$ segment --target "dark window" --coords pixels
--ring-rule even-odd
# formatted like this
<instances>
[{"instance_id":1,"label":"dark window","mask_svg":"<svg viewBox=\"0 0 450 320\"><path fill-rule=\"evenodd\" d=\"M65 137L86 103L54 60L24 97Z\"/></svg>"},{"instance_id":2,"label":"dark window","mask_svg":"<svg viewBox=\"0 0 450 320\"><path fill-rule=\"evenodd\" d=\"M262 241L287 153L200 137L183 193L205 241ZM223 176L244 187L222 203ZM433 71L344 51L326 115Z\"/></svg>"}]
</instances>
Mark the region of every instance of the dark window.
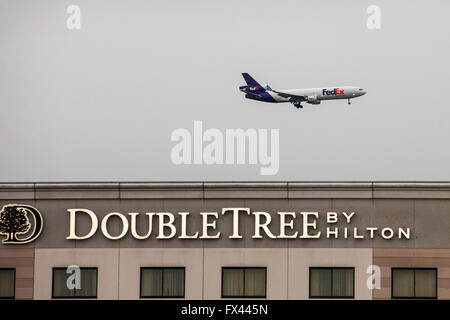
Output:
<instances>
[{"instance_id":1,"label":"dark window","mask_svg":"<svg viewBox=\"0 0 450 320\"><path fill-rule=\"evenodd\" d=\"M141 298L163 297L182 298L185 296L185 267L141 267L141 275L140 294Z\"/></svg>"},{"instance_id":2,"label":"dark window","mask_svg":"<svg viewBox=\"0 0 450 320\"><path fill-rule=\"evenodd\" d=\"M437 268L392 268L392 298L419 298L423 299L427 298L430 299L437 298Z\"/></svg>"},{"instance_id":3,"label":"dark window","mask_svg":"<svg viewBox=\"0 0 450 320\"><path fill-rule=\"evenodd\" d=\"M266 297L266 267L222 267L222 298L233 297L241 297L264 298Z\"/></svg>"},{"instance_id":4,"label":"dark window","mask_svg":"<svg viewBox=\"0 0 450 320\"><path fill-rule=\"evenodd\" d=\"M0 271L0 299L14 299L15 295L15 269L11 268L1 268Z\"/></svg>"},{"instance_id":5,"label":"dark window","mask_svg":"<svg viewBox=\"0 0 450 320\"><path fill-rule=\"evenodd\" d=\"M79 288L69 289L67 282L68 278L71 277L69 284L76 285L77 281L74 277L77 275L76 271L74 272L67 273L67 268L53 268L53 274L52 297L55 298L97 298L97 283L98 269L93 267L80 267L80 273Z\"/></svg>"},{"instance_id":6,"label":"dark window","mask_svg":"<svg viewBox=\"0 0 450 320\"><path fill-rule=\"evenodd\" d=\"M354 268L342 267L310 267L310 290L309 294L310 298L354 298Z\"/></svg>"}]
</instances>

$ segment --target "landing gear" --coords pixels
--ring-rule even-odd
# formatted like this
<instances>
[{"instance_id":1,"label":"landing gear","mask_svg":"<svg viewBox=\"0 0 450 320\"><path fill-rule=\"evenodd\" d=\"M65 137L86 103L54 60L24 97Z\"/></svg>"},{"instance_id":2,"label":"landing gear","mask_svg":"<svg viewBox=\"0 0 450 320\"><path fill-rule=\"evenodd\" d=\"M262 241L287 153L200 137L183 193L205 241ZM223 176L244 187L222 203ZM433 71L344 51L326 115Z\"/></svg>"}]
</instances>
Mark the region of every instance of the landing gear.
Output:
<instances>
[{"instance_id":1,"label":"landing gear","mask_svg":"<svg viewBox=\"0 0 450 320\"><path fill-rule=\"evenodd\" d=\"M349 106L351 104L350 99L349 97L348 102Z\"/></svg>"},{"instance_id":2,"label":"landing gear","mask_svg":"<svg viewBox=\"0 0 450 320\"><path fill-rule=\"evenodd\" d=\"M291 97L289 100L290 103L294 105L297 109L302 108L304 107L301 104L302 100L303 101L305 100L300 97L296 97L296 98Z\"/></svg>"}]
</instances>

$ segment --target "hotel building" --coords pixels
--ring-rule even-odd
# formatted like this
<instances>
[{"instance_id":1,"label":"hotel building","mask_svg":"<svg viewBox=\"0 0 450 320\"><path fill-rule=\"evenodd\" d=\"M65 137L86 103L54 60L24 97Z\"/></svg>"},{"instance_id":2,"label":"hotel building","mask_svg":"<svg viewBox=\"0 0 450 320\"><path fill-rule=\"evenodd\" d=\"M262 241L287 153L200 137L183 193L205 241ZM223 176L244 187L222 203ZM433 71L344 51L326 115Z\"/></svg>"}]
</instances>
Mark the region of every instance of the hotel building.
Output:
<instances>
[{"instance_id":1,"label":"hotel building","mask_svg":"<svg viewBox=\"0 0 450 320\"><path fill-rule=\"evenodd\" d=\"M180 183L2 183L0 187L0 298L14 299L245 299L450 299L450 183L433 182L205 182Z\"/></svg>"}]
</instances>

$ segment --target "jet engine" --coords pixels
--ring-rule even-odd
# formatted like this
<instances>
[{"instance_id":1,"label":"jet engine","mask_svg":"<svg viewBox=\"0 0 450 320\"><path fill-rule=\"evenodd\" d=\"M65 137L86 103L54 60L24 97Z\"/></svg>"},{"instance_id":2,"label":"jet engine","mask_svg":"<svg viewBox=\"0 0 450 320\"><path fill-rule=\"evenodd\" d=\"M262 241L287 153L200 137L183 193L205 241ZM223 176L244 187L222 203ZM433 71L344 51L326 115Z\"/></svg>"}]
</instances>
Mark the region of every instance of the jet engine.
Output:
<instances>
[{"instance_id":1,"label":"jet engine","mask_svg":"<svg viewBox=\"0 0 450 320\"><path fill-rule=\"evenodd\" d=\"M321 101L317 99L317 96L308 96L306 100L307 103L312 104L317 104L317 105L321 103Z\"/></svg>"}]
</instances>

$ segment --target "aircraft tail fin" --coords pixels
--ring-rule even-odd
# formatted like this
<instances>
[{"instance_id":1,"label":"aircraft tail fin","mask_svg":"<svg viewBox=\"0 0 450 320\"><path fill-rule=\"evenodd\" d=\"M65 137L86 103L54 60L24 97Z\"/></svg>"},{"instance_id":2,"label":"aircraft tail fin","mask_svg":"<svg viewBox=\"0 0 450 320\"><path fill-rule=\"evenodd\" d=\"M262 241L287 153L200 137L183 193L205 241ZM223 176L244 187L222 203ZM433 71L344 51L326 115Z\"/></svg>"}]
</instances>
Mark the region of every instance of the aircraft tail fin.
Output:
<instances>
[{"instance_id":1,"label":"aircraft tail fin","mask_svg":"<svg viewBox=\"0 0 450 320\"><path fill-rule=\"evenodd\" d=\"M253 87L263 87L260 84L247 73L242 73L242 75L248 86Z\"/></svg>"}]
</instances>

